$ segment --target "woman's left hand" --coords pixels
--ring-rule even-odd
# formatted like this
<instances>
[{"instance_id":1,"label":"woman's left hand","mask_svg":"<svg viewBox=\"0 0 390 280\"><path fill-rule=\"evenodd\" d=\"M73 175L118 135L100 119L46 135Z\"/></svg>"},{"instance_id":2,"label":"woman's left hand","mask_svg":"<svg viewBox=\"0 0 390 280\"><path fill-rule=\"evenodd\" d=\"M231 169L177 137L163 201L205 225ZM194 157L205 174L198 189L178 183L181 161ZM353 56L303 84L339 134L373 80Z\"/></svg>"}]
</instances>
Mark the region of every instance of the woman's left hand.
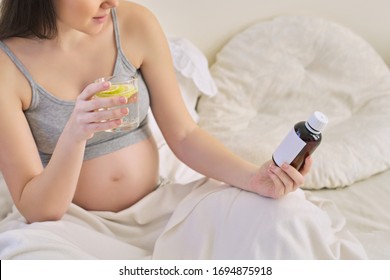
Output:
<instances>
[{"instance_id":1,"label":"woman's left hand","mask_svg":"<svg viewBox=\"0 0 390 280\"><path fill-rule=\"evenodd\" d=\"M261 166L259 170L251 179L249 185L249 190L263 196L273 198L279 198L289 193L294 191L298 188L303 185L304 181L304 176L309 172L312 165L312 160L310 156L306 158L303 168L299 171L290 165L284 164L280 167L276 166L271 160L265 163Z\"/></svg>"}]
</instances>

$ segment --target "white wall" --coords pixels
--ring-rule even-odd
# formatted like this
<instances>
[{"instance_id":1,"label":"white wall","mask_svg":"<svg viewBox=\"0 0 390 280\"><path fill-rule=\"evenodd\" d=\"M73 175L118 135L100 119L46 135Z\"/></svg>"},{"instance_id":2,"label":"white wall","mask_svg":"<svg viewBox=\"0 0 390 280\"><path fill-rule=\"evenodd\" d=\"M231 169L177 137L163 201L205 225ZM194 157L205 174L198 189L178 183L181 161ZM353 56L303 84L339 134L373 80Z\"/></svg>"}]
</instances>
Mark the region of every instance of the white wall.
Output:
<instances>
[{"instance_id":1,"label":"white wall","mask_svg":"<svg viewBox=\"0 0 390 280\"><path fill-rule=\"evenodd\" d=\"M216 53L233 35L254 23L260 20L283 14L306 14L320 16L337 22L349 28L367 40L390 65L390 0L135 0L135 2L145 5L156 14L168 36L183 36L189 39L205 53L212 64Z\"/></svg>"}]
</instances>

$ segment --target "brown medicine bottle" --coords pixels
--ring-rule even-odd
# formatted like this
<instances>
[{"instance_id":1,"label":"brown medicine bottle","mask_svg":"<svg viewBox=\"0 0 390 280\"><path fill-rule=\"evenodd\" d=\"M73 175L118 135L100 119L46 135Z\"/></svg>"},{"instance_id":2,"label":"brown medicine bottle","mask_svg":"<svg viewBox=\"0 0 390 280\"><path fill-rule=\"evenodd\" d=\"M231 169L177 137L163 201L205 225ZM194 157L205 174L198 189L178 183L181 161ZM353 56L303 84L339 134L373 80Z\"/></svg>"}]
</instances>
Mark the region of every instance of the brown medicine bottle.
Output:
<instances>
[{"instance_id":1,"label":"brown medicine bottle","mask_svg":"<svg viewBox=\"0 0 390 280\"><path fill-rule=\"evenodd\" d=\"M316 110L307 121L302 121L295 124L293 128L276 149L272 157L273 161L277 166L281 166L284 163L288 163L299 171L302 167L307 156L311 155L319 145L322 139L322 132L328 122L328 118L322 113Z\"/></svg>"}]
</instances>

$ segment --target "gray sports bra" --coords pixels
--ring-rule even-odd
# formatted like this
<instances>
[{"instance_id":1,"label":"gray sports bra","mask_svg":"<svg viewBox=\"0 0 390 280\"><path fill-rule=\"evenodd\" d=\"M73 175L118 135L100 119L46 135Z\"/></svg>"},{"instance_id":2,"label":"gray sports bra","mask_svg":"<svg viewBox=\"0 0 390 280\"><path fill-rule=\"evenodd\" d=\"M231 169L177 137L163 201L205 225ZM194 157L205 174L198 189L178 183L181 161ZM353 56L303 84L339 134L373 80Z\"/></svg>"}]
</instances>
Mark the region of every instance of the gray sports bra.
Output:
<instances>
[{"instance_id":1,"label":"gray sports bra","mask_svg":"<svg viewBox=\"0 0 390 280\"><path fill-rule=\"evenodd\" d=\"M34 138L40 154L41 160L44 166L48 164L59 137L63 130L75 106L75 101L70 101L59 99L51 94L34 81L32 77L22 63L4 43L0 40L0 47L10 58L24 75L31 85L32 91L32 99L31 106L24 112L31 129ZM134 67L126 58L121 48L117 20L115 10L112 8L112 16L113 20L117 51L117 56L114 71L114 75L126 75L131 76L138 75L139 88L140 126L135 130L128 132L101 132L95 133L94 137L87 141L84 157L84 160L95 158L100 156L120 149L145 139L151 135L147 120L147 112L150 104L149 93L141 72Z\"/></svg>"}]
</instances>

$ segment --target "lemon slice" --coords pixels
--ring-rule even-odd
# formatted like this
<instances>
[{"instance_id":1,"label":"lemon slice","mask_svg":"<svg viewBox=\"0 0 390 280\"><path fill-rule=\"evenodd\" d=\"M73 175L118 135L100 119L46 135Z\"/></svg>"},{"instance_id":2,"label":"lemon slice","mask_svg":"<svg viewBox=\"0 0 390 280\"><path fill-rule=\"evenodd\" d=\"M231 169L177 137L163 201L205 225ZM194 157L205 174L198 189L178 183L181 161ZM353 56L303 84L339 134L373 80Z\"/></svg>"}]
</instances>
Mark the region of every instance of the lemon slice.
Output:
<instances>
[{"instance_id":1,"label":"lemon slice","mask_svg":"<svg viewBox=\"0 0 390 280\"><path fill-rule=\"evenodd\" d=\"M112 85L108 90L102 91L97 93L96 96L102 98L104 98L116 96L123 96L127 98L129 98L134 94L137 92L137 88L135 86L131 85Z\"/></svg>"}]
</instances>

